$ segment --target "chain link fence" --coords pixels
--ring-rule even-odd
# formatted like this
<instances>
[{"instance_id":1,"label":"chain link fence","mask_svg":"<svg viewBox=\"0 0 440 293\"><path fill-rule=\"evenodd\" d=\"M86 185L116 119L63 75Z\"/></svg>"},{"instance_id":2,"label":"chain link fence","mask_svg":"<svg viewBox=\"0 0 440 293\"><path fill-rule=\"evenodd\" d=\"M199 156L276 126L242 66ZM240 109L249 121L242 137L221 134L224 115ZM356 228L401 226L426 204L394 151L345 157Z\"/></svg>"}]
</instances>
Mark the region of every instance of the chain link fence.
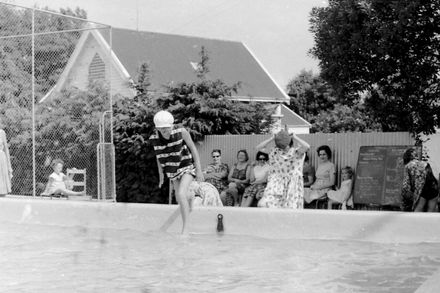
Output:
<instances>
[{"instance_id":1,"label":"chain link fence","mask_svg":"<svg viewBox=\"0 0 440 293\"><path fill-rule=\"evenodd\" d=\"M64 11L63 14L34 9L24 8L0 2L0 126L6 133L13 172L11 195L39 196L45 189L49 176L53 171L51 164L55 159L61 159L64 163L63 173L68 168L86 169L86 193L94 198L98 198L98 183L107 176L112 177L113 170L107 166L103 172L98 172L98 143L112 144L112 136L104 133L111 131L111 122L102 122L104 113L111 113L112 108L110 59L111 55L111 41L107 48L91 41L91 35L99 36L106 40L111 40L111 27L90 22L81 18L81 11ZM114 159L108 157L112 152L106 149L105 153L106 161L103 165L111 165ZM115 195L111 193L100 198L112 199ZM114 181L103 185L114 188Z\"/></svg>"}]
</instances>

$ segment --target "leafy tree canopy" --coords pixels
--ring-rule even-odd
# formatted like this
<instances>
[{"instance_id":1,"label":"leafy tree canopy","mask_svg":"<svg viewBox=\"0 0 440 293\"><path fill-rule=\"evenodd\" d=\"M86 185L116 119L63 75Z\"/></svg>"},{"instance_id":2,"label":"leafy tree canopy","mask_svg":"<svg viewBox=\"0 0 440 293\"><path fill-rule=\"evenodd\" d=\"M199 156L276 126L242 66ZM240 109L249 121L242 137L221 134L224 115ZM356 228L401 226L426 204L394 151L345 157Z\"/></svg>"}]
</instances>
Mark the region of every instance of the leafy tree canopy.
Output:
<instances>
[{"instance_id":1,"label":"leafy tree canopy","mask_svg":"<svg viewBox=\"0 0 440 293\"><path fill-rule=\"evenodd\" d=\"M311 31L314 35L315 45L310 52L319 59L322 77L334 87L341 102L348 105L355 103L363 94L366 108L385 131L405 131L430 133L439 125L440 103L440 90L439 86L440 76L440 1L408 0L391 1L385 0L330 0L328 7L313 8L310 21Z\"/></svg>"},{"instance_id":2,"label":"leafy tree canopy","mask_svg":"<svg viewBox=\"0 0 440 293\"><path fill-rule=\"evenodd\" d=\"M288 83L287 87L287 91L291 99L290 108L310 122L312 125L310 132L342 132L379 130L380 128L368 114L361 102L348 106L341 103L336 96L335 92L329 84L322 79L319 75L315 75L310 71L304 70Z\"/></svg>"}]
</instances>

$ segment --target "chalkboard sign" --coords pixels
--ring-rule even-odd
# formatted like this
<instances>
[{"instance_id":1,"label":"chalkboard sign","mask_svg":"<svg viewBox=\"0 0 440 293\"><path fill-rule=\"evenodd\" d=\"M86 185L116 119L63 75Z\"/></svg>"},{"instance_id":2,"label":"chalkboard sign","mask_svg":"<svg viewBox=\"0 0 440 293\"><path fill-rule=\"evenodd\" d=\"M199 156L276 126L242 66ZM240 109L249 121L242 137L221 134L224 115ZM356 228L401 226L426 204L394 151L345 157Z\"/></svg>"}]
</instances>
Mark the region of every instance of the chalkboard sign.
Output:
<instances>
[{"instance_id":1,"label":"chalkboard sign","mask_svg":"<svg viewBox=\"0 0 440 293\"><path fill-rule=\"evenodd\" d=\"M403 174L404 170L403 157L405 150L413 146L361 146L358 158L354 187L354 202L358 204L366 204L399 206L401 202L401 191L403 180Z\"/></svg>"}]
</instances>

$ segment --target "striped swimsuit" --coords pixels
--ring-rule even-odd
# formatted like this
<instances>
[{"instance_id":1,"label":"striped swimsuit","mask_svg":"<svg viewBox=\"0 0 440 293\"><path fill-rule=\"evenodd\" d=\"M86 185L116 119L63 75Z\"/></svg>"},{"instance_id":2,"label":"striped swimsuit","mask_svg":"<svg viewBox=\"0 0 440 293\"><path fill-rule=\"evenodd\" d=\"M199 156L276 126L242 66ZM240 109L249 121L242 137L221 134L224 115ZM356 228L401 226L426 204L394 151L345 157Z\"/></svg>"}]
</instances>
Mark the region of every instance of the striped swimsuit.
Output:
<instances>
[{"instance_id":1,"label":"striped swimsuit","mask_svg":"<svg viewBox=\"0 0 440 293\"><path fill-rule=\"evenodd\" d=\"M188 173L195 177L195 168L193 162L193 158L191 153L182 136L182 132L183 128L176 129L172 129L170 137L167 141L157 130L149 138L153 146L157 158L163 170L164 174L171 180L179 180L183 174Z\"/></svg>"}]
</instances>

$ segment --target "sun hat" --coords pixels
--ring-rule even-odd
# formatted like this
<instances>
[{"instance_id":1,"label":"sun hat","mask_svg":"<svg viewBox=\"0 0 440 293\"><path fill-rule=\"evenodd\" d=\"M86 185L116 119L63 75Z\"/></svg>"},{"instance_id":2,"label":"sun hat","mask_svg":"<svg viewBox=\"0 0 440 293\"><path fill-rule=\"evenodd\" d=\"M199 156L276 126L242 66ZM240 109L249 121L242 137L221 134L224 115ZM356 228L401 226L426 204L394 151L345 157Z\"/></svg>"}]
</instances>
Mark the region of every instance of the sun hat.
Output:
<instances>
[{"instance_id":1,"label":"sun hat","mask_svg":"<svg viewBox=\"0 0 440 293\"><path fill-rule=\"evenodd\" d=\"M171 113L163 110L156 113L153 120L154 120L155 127L159 128L164 127L172 127L174 122L174 119Z\"/></svg>"}]
</instances>

